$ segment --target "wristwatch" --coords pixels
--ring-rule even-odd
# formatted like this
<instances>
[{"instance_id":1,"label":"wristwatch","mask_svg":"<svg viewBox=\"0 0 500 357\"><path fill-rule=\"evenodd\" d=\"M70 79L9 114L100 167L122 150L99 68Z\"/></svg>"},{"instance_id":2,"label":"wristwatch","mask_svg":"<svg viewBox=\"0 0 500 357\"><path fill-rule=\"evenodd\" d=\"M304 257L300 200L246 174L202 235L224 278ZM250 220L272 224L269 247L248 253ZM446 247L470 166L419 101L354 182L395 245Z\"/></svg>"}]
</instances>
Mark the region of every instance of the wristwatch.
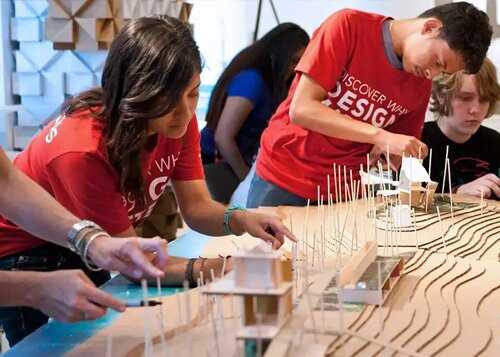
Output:
<instances>
[{"instance_id":1,"label":"wristwatch","mask_svg":"<svg viewBox=\"0 0 500 357\"><path fill-rule=\"evenodd\" d=\"M67 234L67 239L69 248L74 252L78 254L79 252L76 245L77 243L77 238L82 231L89 228L93 229L102 230L100 226L93 222L89 220L83 220L76 223L72 226L70 230Z\"/></svg>"}]
</instances>

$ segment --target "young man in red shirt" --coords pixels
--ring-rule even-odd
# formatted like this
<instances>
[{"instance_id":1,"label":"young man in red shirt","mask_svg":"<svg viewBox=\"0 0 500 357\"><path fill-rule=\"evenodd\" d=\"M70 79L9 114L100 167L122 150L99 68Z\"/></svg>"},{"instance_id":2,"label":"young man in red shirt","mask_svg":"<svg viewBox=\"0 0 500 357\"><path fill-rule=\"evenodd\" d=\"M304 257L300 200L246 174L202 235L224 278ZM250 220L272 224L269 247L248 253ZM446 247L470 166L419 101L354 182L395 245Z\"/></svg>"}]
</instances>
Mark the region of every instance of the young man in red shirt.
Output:
<instances>
[{"instance_id":1,"label":"young man in red shirt","mask_svg":"<svg viewBox=\"0 0 500 357\"><path fill-rule=\"evenodd\" d=\"M427 147L419 140L431 89L431 79L439 73L453 73L462 69L473 74L478 71L491 41L492 31L487 15L469 3L459 2L435 7L412 19L396 20L380 15L346 9L333 14L316 30L304 54L296 68L296 75L287 99L280 105L263 134L257 164L257 172L252 182L247 205L253 207L285 204L292 205L304 205L307 199L316 200L318 185L324 195L327 191L327 175L333 176L333 164L345 166L347 174L352 171L354 179L358 179L360 164L366 164L366 156L369 152L374 162L390 147L391 163L404 154L426 157Z\"/></svg>"}]
</instances>

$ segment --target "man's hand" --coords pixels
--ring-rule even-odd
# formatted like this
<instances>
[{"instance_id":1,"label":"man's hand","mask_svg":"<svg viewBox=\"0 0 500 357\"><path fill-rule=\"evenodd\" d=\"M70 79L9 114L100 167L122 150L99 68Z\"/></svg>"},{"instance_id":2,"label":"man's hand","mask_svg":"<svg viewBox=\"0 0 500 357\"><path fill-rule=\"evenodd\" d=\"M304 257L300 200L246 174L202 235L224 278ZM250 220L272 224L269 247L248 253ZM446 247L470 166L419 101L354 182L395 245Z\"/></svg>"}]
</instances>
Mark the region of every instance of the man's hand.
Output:
<instances>
[{"instance_id":1,"label":"man's hand","mask_svg":"<svg viewBox=\"0 0 500 357\"><path fill-rule=\"evenodd\" d=\"M60 270L52 272L33 272L25 281L27 288L27 304L30 306L40 310L49 316L64 322L74 322L82 320L93 320L104 316L108 307L122 313L126 308L125 304L117 300L110 295L95 287L91 280L80 270Z\"/></svg>"},{"instance_id":2,"label":"man's hand","mask_svg":"<svg viewBox=\"0 0 500 357\"><path fill-rule=\"evenodd\" d=\"M241 234L246 232L255 237L270 242L274 249L278 249L284 242L285 236L295 242L297 241L296 237L291 233L278 217L274 216L247 211L235 211L230 219L231 230L237 234Z\"/></svg>"},{"instance_id":3,"label":"man's hand","mask_svg":"<svg viewBox=\"0 0 500 357\"><path fill-rule=\"evenodd\" d=\"M378 138L373 147L377 147L376 152L382 153L387 151L387 146L389 146L390 153L402 157L403 155L423 159L428 155L428 149L425 143L412 136L393 133L383 130L381 130Z\"/></svg>"},{"instance_id":4,"label":"man's hand","mask_svg":"<svg viewBox=\"0 0 500 357\"><path fill-rule=\"evenodd\" d=\"M152 238L139 238L135 237L127 238L117 238L104 236L100 236L95 239L90 246L88 255L95 264L100 267L107 270L114 270L137 279L147 276L156 278L163 276L168 257L167 250L167 244L165 240L158 237ZM147 257L152 255L155 257L152 260Z\"/></svg>"},{"instance_id":5,"label":"man's hand","mask_svg":"<svg viewBox=\"0 0 500 357\"><path fill-rule=\"evenodd\" d=\"M387 165L388 161L389 161L391 169L395 171L399 170L402 162L402 157L398 156L391 152L389 154L389 160L387 158L387 149L388 148L384 149L376 145L374 145L369 155L370 160L369 165L372 166L377 166L377 163L380 161L383 168L387 169Z\"/></svg>"},{"instance_id":6,"label":"man's hand","mask_svg":"<svg viewBox=\"0 0 500 357\"><path fill-rule=\"evenodd\" d=\"M488 199L494 196L500 199L500 178L495 175L496 174L489 173L475 180L463 185L459 186L457 190L457 194L466 194L478 197L481 197L481 192L483 192L484 198Z\"/></svg>"}]
</instances>

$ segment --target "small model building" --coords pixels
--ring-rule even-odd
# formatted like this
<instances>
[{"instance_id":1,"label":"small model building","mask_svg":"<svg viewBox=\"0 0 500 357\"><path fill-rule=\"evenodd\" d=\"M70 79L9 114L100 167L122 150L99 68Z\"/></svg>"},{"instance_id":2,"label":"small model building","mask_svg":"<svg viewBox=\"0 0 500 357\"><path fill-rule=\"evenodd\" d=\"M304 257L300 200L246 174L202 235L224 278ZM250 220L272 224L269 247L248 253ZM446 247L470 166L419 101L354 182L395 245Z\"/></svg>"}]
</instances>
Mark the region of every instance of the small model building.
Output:
<instances>
[{"instance_id":1,"label":"small model building","mask_svg":"<svg viewBox=\"0 0 500 357\"><path fill-rule=\"evenodd\" d=\"M202 292L211 295L224 295L229 294L241 296L242 310L242 326L237 335L238 339L260 340L270 340L275 337L292 312L292 270L291 261L283 258L281 254L263 242L250 250L239 252L233 255L233 271L222 278L210 284Z\"/></svg>"},{"instance_id":2,"label":"small model building","mask_svg":"<svg viewBox=\"0 0 500 357\"><path fill-rule=\"evenodd\" d=\"M372 304L381 305L385 300L399 280L402 271L404 267L404 260L400 257L377 257L377 244L373 241L369 241L347 262L340 272L338 283L343 302Z\"/></svg>"},{"instance_id":3,"label":"small model building","mask_svg":"<svg viewBox=\"0 0 500 357\"><path fill-rule=\"evenodd\" d=\"M426 170L422 165L420 160L416 158L410 158L404 157L401 166L399 190L399 196L401 204L409 205L412 207L418 207L423 208L427 211L434 204L434 196L437 186L437 182L432 181ZM421 185L424 183L426 184L425 188Z\"/></svg>"},{"instance_id":4,"label":"small model building","mask_svg":"<svg viewBox=\"0 0 500 357\"><path fill-rule=\"evenodd\" d=\"M385 177L385 174L379 175L369 172L359 171L362 184L372 186L378 186L377 195L389 198L394 198L393 202L398 202L403 205L408 205L412 207L418 207L427 210L432 207L434 200L434 196L437 186L437 182L432 181L428 173L422 165L420 160L416 158L404 157L402 161L400 176L400 181L395 181L388 177Z\"/></svg>"}]
</instances>

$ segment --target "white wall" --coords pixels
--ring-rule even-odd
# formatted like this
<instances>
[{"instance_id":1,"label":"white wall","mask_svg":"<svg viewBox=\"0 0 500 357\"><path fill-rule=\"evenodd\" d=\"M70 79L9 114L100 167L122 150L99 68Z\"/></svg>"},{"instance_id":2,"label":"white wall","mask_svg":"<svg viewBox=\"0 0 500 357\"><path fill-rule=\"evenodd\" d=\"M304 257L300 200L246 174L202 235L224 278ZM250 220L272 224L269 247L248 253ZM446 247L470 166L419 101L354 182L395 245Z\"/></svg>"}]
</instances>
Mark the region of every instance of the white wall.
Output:
<instances>
[{"instance_id":1,"label":"white wall","mask_svg":"<svg viewBox=\"0 0 500 357\"><path fill-rule=\"evenodd\" d=\"M343 8L351 8L383 14L397 18L413 17L435 5L433 0L406 1L400 0L294 0L273 0L281 22L289 21L297 23L310 33L319 26L324 19L334 12ZM268 0L264 0L264 8L263 25L261 34L272 28L275 24L269 4ZM253 1L244 1L249 9L256 9L257 0Z\"/></svg>"},{"instance_id":2,"label":"white wall","mask_svg":"<svg viewBox=\"0 0 500 357\"><path fill-rule=\"evenodd\" d=\"M488 52L488 56L493 62L497 68L497 75L500 79L500 38L497 38L492 41L492 44ZM497 114L488 119L484 123L484 125L492 128L500 132L500 102L496 109ZM497 5L498 11L497 15L500 16L500 4ZM500 17L498 21L500 24Z\"/></svg>"},{"instance_id":3,"label":"white wall","mask_svg":"<svg viewBox=\"0 0 500 357\"><path fill-rule=\"evenodd\" d=\"M190 0L194 5L190 21L195 24L195 37L206 61L205 71L202 77L204 83L214 83L224 67L238 51L251 43L254 30L257 11L258 0ZM435 4L433 0L406 1L396 0L273 0L281 22L294 22L301 26L310 34L315 30L328 15L342 8L349 7L384 14L398 18L413 17ZM260 37L276 25L269 0L263 0L261 20L259 31Z\"/></svg>"}]
</instances>

